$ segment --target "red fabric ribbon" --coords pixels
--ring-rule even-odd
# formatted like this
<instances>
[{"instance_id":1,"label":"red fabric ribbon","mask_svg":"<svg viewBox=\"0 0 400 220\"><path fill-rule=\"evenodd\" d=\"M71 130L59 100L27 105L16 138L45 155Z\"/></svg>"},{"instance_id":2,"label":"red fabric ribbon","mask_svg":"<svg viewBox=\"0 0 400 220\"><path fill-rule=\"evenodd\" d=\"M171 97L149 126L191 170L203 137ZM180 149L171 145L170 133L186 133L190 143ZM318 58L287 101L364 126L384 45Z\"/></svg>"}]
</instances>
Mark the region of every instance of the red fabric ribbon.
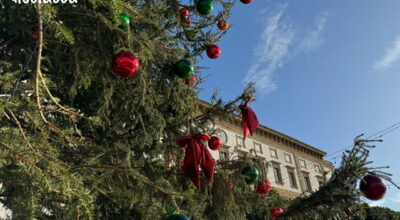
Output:
<instances>
[{"instance_id":1,"label":"red fabric ribbon","mask_svg":"<svg viewBox=\"0 0 400 220\"><path fill-rule=\"evenodd\" d=\"M267 194L270 192L271 188L271 183L267 180L266 180L264 185L263 183L259 181L258 184L256 191L258 193L262 195Z\"/></svg>"},{"instance_id":2,"label":"red fabric ribbon","mask_svg":"<svg viewBox=\"0 0 400 220\"><path fill-rule=\"evenodd\" d=\"M255 131L259 123L259 122L255 113L254 112L248 105L250 101L249 99L247 102L246 100L245 106L242 110L241 112L242 120L243 133L243 137L245 140L247 136L248 138L249 132L252 136Z\"/></svg>"},{"instance_id":3,"label":"red fabric ribbon","mask_svg":"<svg viewBox=\"0 0 400 220\"><path fill-rule=\"evenodd\" d=\"M199 178L200 170L200 166L206 177L212 181L214 172L215 160L211 154L201 141L203 140L208 141L210 137L204 133L200 133L198 134L192 134L192 136L186 136L178 138L176 142L178 146L182 147L186 147L186 149L183 166L183 172L187 177L191 178L191 180L199 190L200 186L200 176Z\"/></svg>"}]
</instances>

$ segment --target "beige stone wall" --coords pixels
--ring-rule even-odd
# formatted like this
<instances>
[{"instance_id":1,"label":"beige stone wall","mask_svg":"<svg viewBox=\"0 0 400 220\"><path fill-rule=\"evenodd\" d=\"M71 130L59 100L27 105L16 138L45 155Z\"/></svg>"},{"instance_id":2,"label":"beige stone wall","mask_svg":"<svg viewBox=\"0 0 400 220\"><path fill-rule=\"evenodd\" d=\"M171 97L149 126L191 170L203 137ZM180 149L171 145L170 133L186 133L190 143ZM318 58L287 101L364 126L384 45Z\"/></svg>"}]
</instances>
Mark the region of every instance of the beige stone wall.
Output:
<instances>
[{"instance_id":1,"label":"beige stone wall","mask_svg":"<svg viewBox=\"0 0 400 220\"><path fill-rule=\"evenodd\" d=\"M272 162L280 168L283 184L279 184L274 175L273 168L269 167L267 177L271 182L273 187L283 196L289 198L293 198L298 196L307 190L307 184L304 177L308 175L312 192L319 188L320 181L324 179L323 172L329 171L325 179L329 179L334 168L332 164L322 159L326 153L287 136L275 137L268 134L265 130L263 126L259 127L255 135L248 138L242 143L242 131L241 124L235 117L224 119L217 121L215 127L222 130L226 135L227 141L223 144L228 147L230 158L237 157L237 149L241 152L251 153L252 152L268 161ZM296 187L292 187L289 180L289 169L294 171ZM217 161L220 157L219 151L213 151L212 154ZM276 158L274 153L270 151L276 151Z\"/></svg>"}]
</instances>

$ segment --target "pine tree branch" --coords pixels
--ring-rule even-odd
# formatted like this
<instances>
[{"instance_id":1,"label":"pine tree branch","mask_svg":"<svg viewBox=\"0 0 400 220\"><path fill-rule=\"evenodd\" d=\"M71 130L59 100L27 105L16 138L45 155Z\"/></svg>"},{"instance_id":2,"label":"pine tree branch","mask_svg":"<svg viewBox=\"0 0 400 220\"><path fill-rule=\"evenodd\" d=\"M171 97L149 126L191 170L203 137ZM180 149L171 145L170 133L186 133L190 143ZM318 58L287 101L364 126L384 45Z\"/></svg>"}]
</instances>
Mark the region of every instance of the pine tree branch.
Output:
<instances>
[{"instance_id":1,"label":"pine tree branch","mask_svg":"<svg viewBox=\"0 0 400 220\"><path fill-rule=\"evenodd\" d=\"M70 170L73 170L85 168L107 169L108 169L129 174L131 175L141 182L151 187L168 196L172 197L185 198L185 196L174 192L169 192L163 189L162 187L156 186L149 180L143 176L131 170L128 170L121 168L113 166L101 165L78 165L80 166L75 166L70 168Z\"/></svg>"},{"instance_id":2,"label":"pine tree branch","mask_svg":"<svg viewBox=\"0 0 400 220\"><path fill-rule=\"evenodd\" d=\"M39 88L40 84L39 82L41 71L41 61L42 57L43 41L43 25L42 18L41 5L40 3L36 3L36 5L38 17L37 19L39 32L38 41L38 49L36 61L35 80L35 95L37 107L39 111L41 117L43 121L47 124L49 124L49 123L45 117L41 107L40 94Z\"/></svg>"}]
</instances>

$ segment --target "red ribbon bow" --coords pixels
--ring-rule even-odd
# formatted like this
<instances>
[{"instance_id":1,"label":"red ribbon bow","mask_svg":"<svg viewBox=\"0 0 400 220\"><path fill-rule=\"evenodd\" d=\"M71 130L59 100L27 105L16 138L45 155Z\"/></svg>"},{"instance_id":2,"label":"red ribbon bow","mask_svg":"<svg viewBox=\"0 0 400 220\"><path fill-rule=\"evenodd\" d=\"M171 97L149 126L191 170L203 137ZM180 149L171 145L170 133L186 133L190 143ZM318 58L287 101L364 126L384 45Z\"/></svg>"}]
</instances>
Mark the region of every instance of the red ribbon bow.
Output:
<instances>
[{"instance_id":1,"label":"red ribbon bow","mask_svg":"<svg viewBox=\"0 0 400 220\"><path fill-rule=\"evenodd\" d=\"M245 105L241 112L242 119L243 135L243 139L245 140L247 136L248 138L249 132L252 136L255 131L259 123L257 117L254 112L248 105L251 100L251 99L247 101L246 101Z\"/></svg>"},{"instance_id":2,"label":"red ribbon bow","mask_svg":"<svg viewBox=\"0 0 400 220\"><path fill-rule=\"evenodd\" d=\"M210 137L204 133L195 134L194 135L192 131L192 136L186 136L178 138L176 142L178 146L183 147L187 147L186 149L184 161L183 166L183 172L187 177L191 178L191 180L199 190L200 186L200 176L199 178L200 170L200 166L206 177L212 181L214 172L215 160L211 154L201 141L203 140L208 141Z\"/></svg>"}]
</instances>

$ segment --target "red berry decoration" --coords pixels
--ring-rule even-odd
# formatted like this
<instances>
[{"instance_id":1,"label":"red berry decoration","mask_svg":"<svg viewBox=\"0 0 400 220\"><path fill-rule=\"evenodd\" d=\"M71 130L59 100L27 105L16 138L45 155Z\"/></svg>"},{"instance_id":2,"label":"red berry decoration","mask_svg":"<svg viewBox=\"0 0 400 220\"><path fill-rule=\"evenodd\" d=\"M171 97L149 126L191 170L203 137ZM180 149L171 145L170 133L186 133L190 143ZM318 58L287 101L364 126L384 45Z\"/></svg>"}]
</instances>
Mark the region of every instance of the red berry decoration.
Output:
<instances>
[{"instance_id":1,"label":"red berry decoration","mask_svg":"<svg viewBox=\"0 0 400 220\"><path fill-rule=\"evenodd\" d=\"M124 78L128 78L134 75L139 67L139 61L136 56L129 52L124 52L117 54L113 61L112 66L113 73L120 77Z\"/></svg>"},{"instance_id":2,"label":"red berry decoration","mask_svg":"<svg viewBox=\"0 0 400 220\"><path fill-rule=\"evenodd\" d=\"M217 150L221 148L222 144L222 142L220 138L215 136L213 136L209 139L208 144L209 148L213 150Z\"/></svg>"},{"instance_id":3,"label":"red berry decoration","mask_svg":"<svg viewBox=\"0 0 400 220\"><path fill-rule=\"evenodd\" d=\"M239 0L244 4L248 4L252 2L252 0Z\"/></svg>"},{"instance_id":4,"label":"red berry decoration","mask_svg":"<svg viewBox=\"0 0 400 220\"><path fill-rule=\"evenodd\" d=\"M277 217L281 215L282 213L283 215L283 209L279 207L273 207L272 209L271 207L270 213L272 217Z\"/></svg>"},{"instance_id":5,"label":"red berry decoration","mask_svg":"<svg viewBox=\"0 0 400 220\"><path fill-rule=\"evenodd\" d=\"M386 186L381 178L377 176L373 175L367 175L361 180L360 185L360 191L363 192L364 196L369 199L372 200L379 200L383 198L386 192Z\"/></svg>"},{"instance_id":6,"label":"red berry decoration","mask_svg":"<svg viewBox=\"0 0 400 220\"><path fill-rule=\"evenodd\" d=\"M219 21L217 25L219 30L223 31L228 29L229 27L229 26L228 22L224 21Z\"/></svg>"},{"instance_id":7,"label":"red berry decoration","mask_svg":"<svg viewBox=\"0 0 400 220\"><path fill-rule=\"evenodd\" d=\"M179 11L180 13L180 17L183 18L187 18L189 15L189 10L185 8L181 8Z\"/></svg>"},{"instance_id":8,"label":"red berry decoration","mask_svg":"<svg viewBox=\"0 0 400 220\"><path fill-rule=\"evenodd\" d=\"M263 183L259 181L257 187L256 192L262 195L268 194L269 193L271 189L271 185L270 181L266 180L264 184Z\"/></svg>"},{"instance_id":9,"label":"red berry decoration","mask_svg":"<svg viewBox=\"0 0 400 220\"><path fill-rule=\"evenodd\" d=\"M184 80L184 81L186 85L191 86L195 85L197 81L197 79L196 75L193 75L189 77Z\"/></svg>"},{"instance_id":10,"label":"red berry decoration","mask_svg":"<svg viewBox=\"0 0 400 220\"><path fill-rule=\"evenodd\" d=\"M216 45L209 45L206 50L207 56L212 59L215 59L219 57L221 53L221 49Z\"/></svg>"}]
</instances>

